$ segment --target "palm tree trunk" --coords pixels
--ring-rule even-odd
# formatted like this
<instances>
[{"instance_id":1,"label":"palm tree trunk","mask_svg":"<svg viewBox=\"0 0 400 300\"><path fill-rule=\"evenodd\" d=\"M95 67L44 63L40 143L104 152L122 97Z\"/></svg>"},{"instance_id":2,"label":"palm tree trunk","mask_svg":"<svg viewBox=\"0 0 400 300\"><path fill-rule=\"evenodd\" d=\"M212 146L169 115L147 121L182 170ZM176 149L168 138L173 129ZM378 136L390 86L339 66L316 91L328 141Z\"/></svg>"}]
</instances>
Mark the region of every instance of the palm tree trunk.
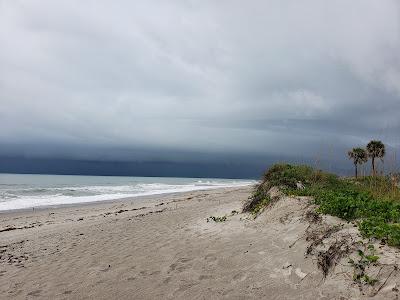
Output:
<instances>
[{"instance_id":1,"label":"palm tree trunk","mask_svg":"<svg viewBox=\"0 0 400 300\"><path fill-rule=\"evenodd\" d=\"M372 175L375 176L376 175L375 172L375 158L373 155L372 160Z\"/></svg>"},{"instance_id":2,"label":"palm tree trunk","mask_svg":"<svg viewBox=\"0 0 400 300\"><path fill-rule=\"evenodd\" d=\"M358 166L359 165L355 164L355 177L357 180L358 176Z\"/></svg>"}]
</instances>

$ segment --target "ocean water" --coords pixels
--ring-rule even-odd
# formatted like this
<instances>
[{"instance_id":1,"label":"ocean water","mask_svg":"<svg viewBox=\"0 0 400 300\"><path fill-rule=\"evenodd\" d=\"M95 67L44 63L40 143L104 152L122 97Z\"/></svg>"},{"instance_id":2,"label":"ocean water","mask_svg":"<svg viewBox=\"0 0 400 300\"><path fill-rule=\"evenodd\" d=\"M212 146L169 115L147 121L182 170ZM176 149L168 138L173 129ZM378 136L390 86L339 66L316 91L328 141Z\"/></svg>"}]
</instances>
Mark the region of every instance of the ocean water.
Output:
<instances>
[{"instance_id":1,"label":"ocean water","mask_svg":"<svg viewBox=\"0 0 400 300\"><path fill-rule=\"evenodd\" d=\"M206 178L176 178L154 177L128 177L104 176L49 175L13 174L0 174L0 211L20 209L25 209L43 206L52 206L112 200L128 197L133 197L200 190L213 189L221 187L238 187L250 185L256 181L248 180L214 179Z\"/></svg>"}]
</instances>

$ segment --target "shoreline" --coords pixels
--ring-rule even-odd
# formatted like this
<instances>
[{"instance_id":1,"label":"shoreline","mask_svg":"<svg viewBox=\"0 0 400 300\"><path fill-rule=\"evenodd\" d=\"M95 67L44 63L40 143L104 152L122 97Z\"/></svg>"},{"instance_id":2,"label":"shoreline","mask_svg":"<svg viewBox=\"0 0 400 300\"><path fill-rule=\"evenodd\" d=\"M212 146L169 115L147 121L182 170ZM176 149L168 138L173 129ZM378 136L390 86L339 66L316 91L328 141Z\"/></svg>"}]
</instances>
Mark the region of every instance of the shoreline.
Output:
<instances>
[{"instance_id":1,"label":"shoreline","mask_svg":"<svg viewBox=\"0 0 400 300\"><path fill-rule=\"evenodd\" d=\"M192 189L181 191L164 191L152 193L153 192L148 192L148 194L128 195L114 198L110 195L111 198L107 199L85 201L79 202L65 203L45 205L41 205L30 207L16 208L0 210L0 215L5 214L12 212L25 211L25 212L32 211L39 211L45 209L54 209L64 207L70 207L93 204L94 205L105 202L124 201L128 201L132 199L139 199L137 200L145 199L151 197L155 197L172 195L184 193L189 193L199 191L205 191L218 189L231 188L239 188L243 187L254 186L256 183L250 183L248 184L241 184L229 186L208 186ZM103 195L99 194L98 197ZM78 195L76 198L80 198Z\"/></svg>"},{"instance_id":2,"label":"shoreline","mask_svg":"<svg viewBox=\"0 0 400 300\"><path fill-rule=\"evenodd\" d=\"M147 199L150 199L177 195L196 192L203 192L211 190L227 189L244 188L249 187L253 188L255 184L250 184L246 185L242 185L222 187L210 187L185 191L163 192L154 194L133 196L129 196L120 198L116 198L105 200L101 200L81 202L60 204L50 205L41 205L33 207L27 208L20 208L14 209L0 210L0 216L6 214L22 212L39 211L57 209L66 208L70 208L84 206L96 206L102 204L118 202L131 201L135 200L139 201L143 201Z\"/></svg>"}]
</instances>

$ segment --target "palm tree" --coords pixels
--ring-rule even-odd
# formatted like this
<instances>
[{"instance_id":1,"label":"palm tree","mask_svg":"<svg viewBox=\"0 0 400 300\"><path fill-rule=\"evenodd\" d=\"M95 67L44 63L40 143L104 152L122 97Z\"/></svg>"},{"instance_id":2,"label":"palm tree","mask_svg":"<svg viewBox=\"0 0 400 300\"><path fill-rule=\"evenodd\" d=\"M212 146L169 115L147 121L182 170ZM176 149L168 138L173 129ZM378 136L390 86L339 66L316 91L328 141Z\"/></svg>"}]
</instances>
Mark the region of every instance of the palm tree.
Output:
<instances>
[{"instance_id":1,"label":"palm tree","mask_svg":"<svg viewBox=\"0 0 400 300\"><path fill-rule=\"evenodd\" d=\"M375 158L378 158L383 159L383 158L385 154L385 146L381 141L373 140L368 143L367 148L368 156L371 157L372 163L372 173L374 177L376 175L375 162Z\"/></svg>"},{"instance_id":2,"label":"palm tree","mask_svg":"<svg viewBox=\"0 0 400 300\"><path fill-rule=\"evenodd\" d=\"M360 165L368 161L368 156L366 151L362 148L354 148L350 151L348 151L349 160L350 159L352 159L355 166L355 176L357 179L358 175L358 165Z\"/></svg>"}]
</instances>

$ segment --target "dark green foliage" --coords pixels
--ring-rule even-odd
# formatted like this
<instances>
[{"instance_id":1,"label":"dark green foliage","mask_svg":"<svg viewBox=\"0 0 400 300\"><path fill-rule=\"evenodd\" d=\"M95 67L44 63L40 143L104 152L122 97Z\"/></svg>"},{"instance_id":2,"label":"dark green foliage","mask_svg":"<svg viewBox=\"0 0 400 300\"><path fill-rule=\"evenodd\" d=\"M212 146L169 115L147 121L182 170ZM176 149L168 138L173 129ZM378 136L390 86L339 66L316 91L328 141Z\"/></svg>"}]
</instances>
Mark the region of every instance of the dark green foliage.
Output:
<instances>
[{"instance_id":1,"label":"dark green foliage","mask_svg":"<svg viewBox=\"0 0 400 300\"><path fill-rule=\"evenodd\" d=\"M264 173L261 183L256 186L251 197L250 197L248 202L245 203L243 210L245 212L251 212L256 215L262 208L270 202L270 198L267 194L271 187L277 186L286 191L296 189L299 182L305 187L324 186L334 184L338 179L336 175L322 172L314 169L308 166L302 165L296 166L288 164L276 164Z\"/></svg>"},{"instance_id":2,"label":"dark green foliage","mask_svg":"<svg viewBox=\"0 0 400 300\"><path fill-rule=\"evenodd\" d=\"M208 222L213 221L217 223L219 223L224 222L228 220L228 217L231 217L235 215L239 214L239 212L235 210L232 210L230 215L218 216L211 216L206 219L207 221Z\"/></svg>"},{"instance_id":3,"label":"dark green foliage","mask_svg":"<svg viewBox=\"0 0 400 300\"><path fill-rule=\"evenodd\" d=\"M358 165L362 165L364 163L368 161L368 155L366 151L362 148L361 148L357 147L359 148L354 148L350 151L348 153L349 159L352 159L355 166L355 176L357 179L358 175Z\"/></svg>"},{"instance_id":4,"label":"dark green foliage","mask_svg":"<svg viewBox=\"0 0 400 300\"><path fill-rule=\"evenodd\" d=\"M243 210L243 212L250 212L256 215L261 209L262 205L266 205L269 201L269 197L267 193L269 189L268 185L264 183L259 183L255 188L252 195L244 205Z\"/></svg>"},{"instance_id":5,"label":"dark green foliage","mask_svg":"<svg viewBox=\"0 0 400 300\"><path fill-rule=\"evenodd\" d=\"M387 177L366 177L358 180L350 179L340 179L335 175L315 170L306 166L297 166L285 164L279 164L274 166L265 173L262 183L256 189L251 199L255 202L252 207L253 209L261 205L266 197L266 192L273 186L280 186L286 194L306 196L312 196L316 204L318 204L320 213L333 215L349 221L357 220L361 233L368 238L372 237L381 239L394 246L400 246L400 192L398 187ZM304 189L297 189L297 182L302 182Z\"/></svg>"},{"instance_id":6,"label":"dark green foliage","mask_svg":"<svg viewBox=\"0 0 400 300\"><path fill-rule=\"evenodd\" d=\"M376 175L375 163L375 159L378 158L383 159L384 156L386 151L385 148L385 146L381 141L373 140L367 144L367 148L368 156L371 157L372 169L372 175Z\"/></svg>"},{"instance_id":7,"label":"dark green foliage","mask_svg":"<svg viewBox=\"0 0 400 300\"><path fill-rule=\"evenodd\" d=\"M360 232L366 237L373 237L381 239L387 243L392 246L400 246L400 224L396 223L391 223L385 222L384 218L378 217L371 217L360 221L359 226Z\"/></svg>"},{"instance_id":8,"label":"dark green foliage","mask_svg":"<svg viewBox=\"0 0 400 300\"><path fill-rule=\"evenodd\" d=\"M323 213L334 215L349 221L358 219L374 217L378 217L387 222L400 222L400 204L392 201L379 200L375 198L368 191L360 191L350 188L347 190L341 190L337 191L333 190L323 191L314 194L316 204L320 205L319 211Z\"/></svg>"},{"instance_id":9,"label":"dark green foliage","mask_svg":"<svg viewBox=\"0 0 400 300\"><path fill-rule=\"evenodd\" d=\"M270 202L270 199L267 195L266 197L261 200L262 201L257 202L251 210L251 213L255 216L257 216L262 209Z\"/></svg>"},{"instance_id":10,"label":"dark green foliage","mask_svg":"<svg viewBox=\"0 0 400 300\"><path fill-rule=\"evenodd\" d=\"M263 183L268 183L269 188L273 186L283 186L289 188L296 188L296 185L299 181L305 184L309 183L313 177L314 173L313 169L307 166L294 166L287 164L276 164L269 169L263 176Z\"/></svg>"},{"instance_id":11,"label":"dark green foliage","mask_svg":"<svg viewBox=\"0 0 400 300\"><path fill-rule=\"evenodd\" d=\"M227 216L221 216L223 217L215 216L209 216L211 217L207 218L207 222L209 222L211 220L217 223L222 222L228 221L227 220Z\"/></svg>"},{"instance_id":12,"label":"dark green foliage","mask_svg":"<svg viewBox=\"0 0 400 300\"><path fill-rule=\"evenodd\" d=\"M348 220L353 220L359 217L363 212L364 208L368 205L370 198L367 194L363 193L359 193L351 190L343 191L328 190L325 192L321 192L315 196L315 202L320 205L319 212L326 214L334 215L343 219Z\"/></svg>"},{"instance_id":13,"label":"dark green foliage","mask_svg":"<svg viewBox=\"0 0 400 300\"><path fill-rule=\"evenodd\" d=\"M263 183L268 183L268 187L276 186L280 186L289 189L297 189L297 183L301 183L304 187L311 187L316 185L321 186L325 186L335 184L338 182L338 178L336 175L324 172L320 170L316 170L308 166L304 165L276 164L263 175Z\"/></svg>"}]
</instances>

